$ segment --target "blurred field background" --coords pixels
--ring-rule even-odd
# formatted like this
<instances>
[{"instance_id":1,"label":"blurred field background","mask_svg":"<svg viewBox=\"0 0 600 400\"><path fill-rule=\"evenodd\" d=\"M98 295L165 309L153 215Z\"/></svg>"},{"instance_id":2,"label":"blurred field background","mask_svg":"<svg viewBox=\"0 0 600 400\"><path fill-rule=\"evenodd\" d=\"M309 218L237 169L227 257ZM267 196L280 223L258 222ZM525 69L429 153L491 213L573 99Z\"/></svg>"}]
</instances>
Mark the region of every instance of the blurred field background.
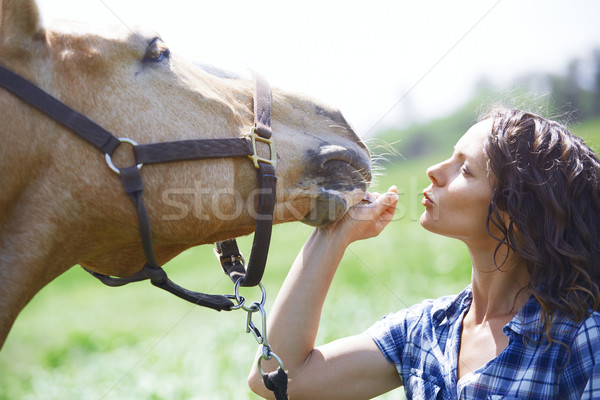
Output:
<instances>
[{"instance_id":1,"label":"blurred field background","mask_svg":"<svg viewBox=\"0 0 600 400\"><path fill-rule=\"evenodd\" d=\"M245 313L241 311L219 313L191 305L145 282L117 288L103 286L77 266L42 290L19 316L0 355L0 400L33 399L258 399L247 389L246 380L257 346L253 337L244 332ZM427 298L456 293L469 284L470 260L462 243L433 235L419 227L418 218L421 213L420 193L428 184L425 168L449 156L454 143L476 119L483 105L505 96L483 84L473 100L445 118L399 129L387 129L370 138L369 145L379 160L378 176L371 190L384 192L390 184L396 184L400 191L400 201L395 219L378 238L353 244L345 256L326 303L318 340L319 344L363 331L382 316ZM581 85L578 75L547 76L548 96L531 95L527 85L516 84L507 97L521 106L539 104L547 116L566 118L574 132L585 138L592 148L600 151L600 60L594 86ZM165 267L172 280L190 289L211 293L232 293L232 283L224 277L212 252L212 246L207 245L184 252ZM264 283L268 292L267 313L293 260L313 228L298 223L275 226ZM383 399L404 399L400 389L379 397ZM259 297L257 290L248 289L243 295L252 300ZM252 238L241 238L240 247L249 251ZM529 78L521 82L538 82L541 77Z\"/></svg>"}]
</instances>

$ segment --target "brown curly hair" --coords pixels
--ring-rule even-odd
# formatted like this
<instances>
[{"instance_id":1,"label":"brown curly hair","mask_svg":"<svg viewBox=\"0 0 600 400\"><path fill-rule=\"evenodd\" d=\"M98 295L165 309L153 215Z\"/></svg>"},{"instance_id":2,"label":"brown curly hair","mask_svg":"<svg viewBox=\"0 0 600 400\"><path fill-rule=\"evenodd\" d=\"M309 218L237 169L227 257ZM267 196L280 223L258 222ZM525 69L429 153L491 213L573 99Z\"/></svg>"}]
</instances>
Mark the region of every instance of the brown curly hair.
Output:
<instances>
[{"instance_id":1,"label":"brown curly hair","mask_svg":"<svg viewBox=\"0 0 600 400\"><path fill-rule=\"evenodd\" d=\"M550 328L555 312L563 312L579 323L600 306L600 163L596 154L578 137L571 134L563 125L531 113L509 108L496 108L481 119L492 119L493 126L485 144L485 152L488 158L488 168L493 184L493 192L487 220L487 230L493 225L500 234L493 235L499 242L496 252L506 245L524 259L531 277L529 288L542 307L542 323L550 340Z\"/></svg>"}]
</instances>

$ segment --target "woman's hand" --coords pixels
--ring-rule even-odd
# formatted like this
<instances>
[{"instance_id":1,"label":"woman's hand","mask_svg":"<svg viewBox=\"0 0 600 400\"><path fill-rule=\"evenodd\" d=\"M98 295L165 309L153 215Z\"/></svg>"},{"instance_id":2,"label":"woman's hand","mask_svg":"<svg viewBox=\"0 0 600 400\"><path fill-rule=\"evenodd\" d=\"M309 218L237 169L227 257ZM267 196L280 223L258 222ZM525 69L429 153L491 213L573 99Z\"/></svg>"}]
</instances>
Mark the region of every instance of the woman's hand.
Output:
<instances>
[{"instance_id":1,"label":"woman's hand","mask_svg":"<svg viewBox=\"0 0 600 400\"><path fill-rule=\"evenodd\" d=\"M392 219L395 212L398 199L398 191L396 186L391 186L387 192L382 194L376 193L367 193L364 200L360 203L350 208L343 218L336 222L328 226L319 229L326 232L331 235L339 235L346 246L354 241L377 236Z\"/></svg>"}]
</instances>

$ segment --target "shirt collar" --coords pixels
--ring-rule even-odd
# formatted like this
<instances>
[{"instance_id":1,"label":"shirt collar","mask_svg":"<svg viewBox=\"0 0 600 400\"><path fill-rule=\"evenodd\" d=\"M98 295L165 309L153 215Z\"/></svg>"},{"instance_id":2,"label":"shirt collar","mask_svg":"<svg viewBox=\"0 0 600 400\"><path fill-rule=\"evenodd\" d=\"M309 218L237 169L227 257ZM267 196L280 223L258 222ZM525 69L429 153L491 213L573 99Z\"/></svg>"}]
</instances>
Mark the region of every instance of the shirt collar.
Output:
<instances>
[{"instance_id":1,"label":"shirt collar","mask_svg":"<svg viewBox=\"0 0 600 400\"><path fill-rule=\"evenodd\" d=\"M437 304L437 309L433 314L433 319L439 326L443 323L454 324L458 318L462 317L464 311L470 307L472 300L472 292L470 284L460 293L452 298L441 298L441 304Z\"/></svg>"},{"instance_id":2,"label":"shirt collar","mask_svg":"<svg viewBox=\"0 0 600 400\"><path fill-rule=\"evenodd\" d=\"M534 340L539 340L540 336L544 331L543 322L541 318L541 307L534 295L531 295L529 299L508 324L503 328L503 332L508 335L510 331L522 336L525 335Z\"/></svg>"},{"instance_id":3,"label":"shirt collar","mask_svg":"<svg viewBox=\"0 0 600 400\"><path fill-rule=\"evenodd\" d=\"M527 335L530 339L539 340L540 336L544 331L541 318L541 307L534 295L531 295L527 302L517 313L513 319L506 324L503 329L504 334L508 336L511 331L519 335ZM437 310L433 314L433 319L439 326L443 323L454 324L458 318L462 317L465 310L469 308L472 302L472 289L470 284L461 292L456 296L449 300L445 298L440 299L442 304L438 304Z\"/></svg>"}]
</instances>

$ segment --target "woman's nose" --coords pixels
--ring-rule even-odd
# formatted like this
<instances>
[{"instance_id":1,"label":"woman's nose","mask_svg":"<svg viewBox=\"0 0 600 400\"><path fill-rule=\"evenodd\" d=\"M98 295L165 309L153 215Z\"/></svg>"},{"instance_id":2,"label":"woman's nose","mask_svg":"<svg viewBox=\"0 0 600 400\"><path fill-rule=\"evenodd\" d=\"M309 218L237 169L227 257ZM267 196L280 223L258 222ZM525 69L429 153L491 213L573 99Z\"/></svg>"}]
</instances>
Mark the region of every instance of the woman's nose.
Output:
<instances>
[{"instance_id":1,"label":"woman's nose","mask_svg":"<svg viewBox=\"0 0 600 400\"><path fill-rule=\"evenodd\" d=\"M426 173L428 177L434 185L439 186L443 186L443 178L442 163L438 163L438 164L431 166L427 168Z\"/></svg>"}]
</instances>

